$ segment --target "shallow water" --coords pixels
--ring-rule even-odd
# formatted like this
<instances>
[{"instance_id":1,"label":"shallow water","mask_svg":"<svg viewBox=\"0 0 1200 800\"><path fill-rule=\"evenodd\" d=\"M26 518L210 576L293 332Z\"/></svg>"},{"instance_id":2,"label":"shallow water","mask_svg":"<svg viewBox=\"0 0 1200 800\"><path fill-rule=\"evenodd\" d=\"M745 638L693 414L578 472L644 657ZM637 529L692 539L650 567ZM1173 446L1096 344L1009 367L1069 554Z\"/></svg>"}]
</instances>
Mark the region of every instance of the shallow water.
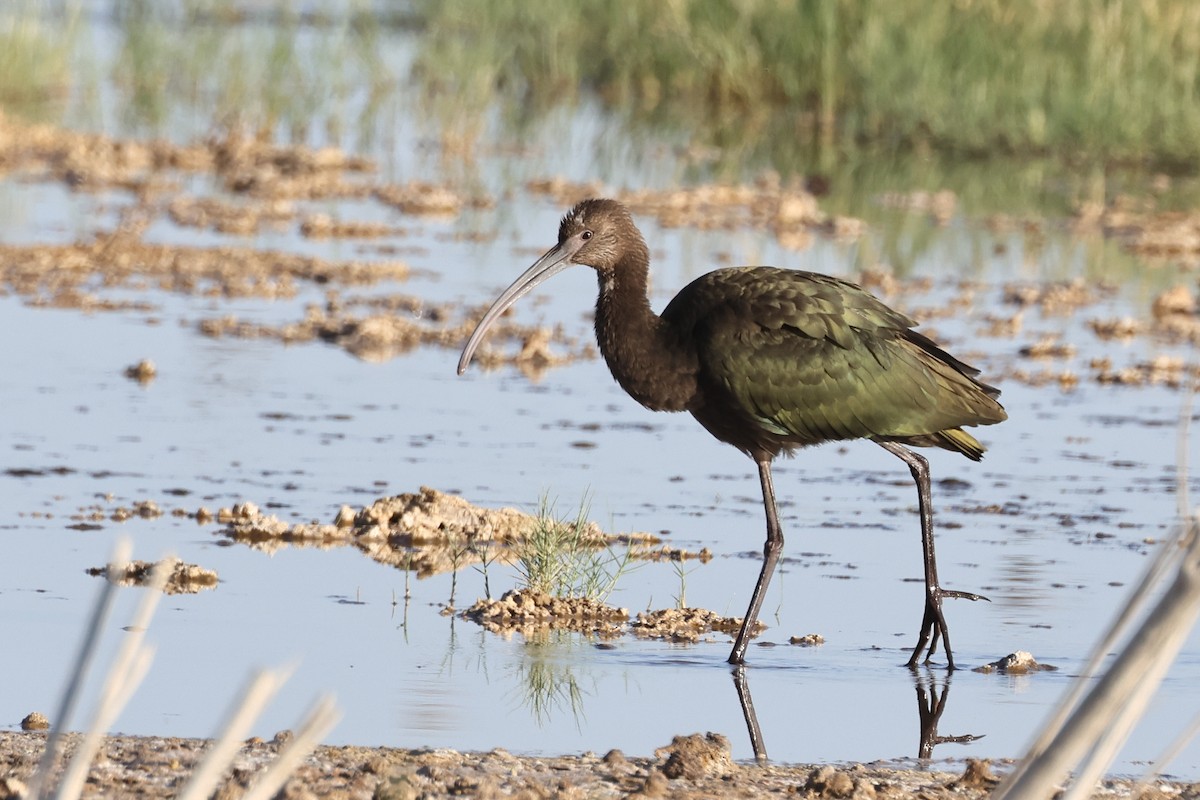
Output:
<instances>
[{"instance_id":1,"label":"shallow water","mask_svg":"<svg viewBox=\"0 0 1200 800\"><path fill-rule=\"evenodd\" d=\"M301 708L316 692L333 691L347 714L329 742L559 753L613 748L646 755L678 733L714 730L730 737L737 759L752 756L722 634L690 647L622 638L609 647L574 635L506 639L439 612L450 596L450 576L413 581L405 607L405 574L370 561L353 549L282 549L271 556L226 542L213 526L170 515L76 529L77 514L148 499L190 511L250 500L289 521L331 520L339 507L430 485L482 505L533 508L546 493L569 515L585 496L605 529L656 531L677 547L710 547L717 558L680 576L670 564L644 564L622 578L611 601L635 611L685 601L731 615L743 614L759 565L764 523L752 464L682 415L651 414L626 398L598 360L552 369L536 384L512 369L455 376L456 351L425 348L381 364L360 362L334 347L201 337L191 323L230 312L260 320L294 319L322 290L304 287L296 300L223 302L149 292L158 312L107 314L29 308L17 296L0 296L0 339L8 343L0 385L3 521L0 525L0 595L7 641L26 657L9 660L0 720L11 727L30 710L53 712L100 584L83 570L103 564L118 534L132 536L136 557L150 559L169 551L220 574L216 591L166 598L149 633L159 650L151 673L116 726L122 733L212 735L245 674L255 666L296 663L296 673L255 730L263 737L295 724ZM822 446L778 464L775 477L788 545L762 615L769 629L750 650L748 679L769 755L782 762L894 759L918 756L921 691L949 692L939 734L985 738L936 746L934 758L1018 756L1144 568L1152 541L1168 536L1175 511L1177 421L1185 398L1172 389L1100 386L1085 376L1091 354L1129 360L1175 350L1139 339L1123 347L1097 341L1084 326L1089 317L1145 316L1149 299L1171 276L1094 259L1094 247L1052 230L1037 249L1017 234L992 234L962 213L944 230L917 219L900 219L903 235L930 240L899 268L937 279L930 294L902 298L910 310L944 304L960 278L982 281L971 307L930 325L955 350L997 375L1018 361L1018 348L1050 330L1079 345L1080 386L1073 392L1002 382L1009 422L976 432L990 449L982 464L932 452L942 580L950 587L988 594L992 603L951 602L947 612L960 671L903 669L920 617L922 597L915 493L904 466L870 443ZM502 207L442 222L380 215L412 229L400 244L417 275L395 289L434 301L476 304L490 299L551 242L562 207L519 190L523 176L552 166L572 178L589 178L606 157L577 147L606 129L595 109L581 109L562 145L543 134L535 164L494 158L480 169ZM863 208L876 227L855 246L819 239L797 254L761 235L667 230L641 220L656 260L654 307L721 257L851 275L866 249L883 250L893 213ZM0 176L0 242L67 242L112 227L122 194L80 195L45 183ZM1075 276L1121 281L1117 294L1070 316L1030 318L1014 339L979 336L981 312L1003 313L1000 283L1013 278L1041 281ZM1200 677L1200 635L1193 633L1145 723L1116 766L1137 773L1196 712L1193 688ZM561 276L516 312L587 336L596 281L583 269ZM334 257L361 257L354 242L313 243L288 230L242 239L180 230L160 220L146 239L179 244L227 242ZM1021 648L1059 670L1014 678L969 670ZM460 608L483 593L483 575L468 568L457 577ZM124 591L105 641L114 648L138 592ZM159 364L159 376L144 388L121 373L143 357ZM1168 772L1200 778L1200 747L1192 745ZM474 229L497 230L498 238L480 245L446 236ZM513 571L494 566L488 578L495 594L515 584ZM348 220L380 213L379 207L348 203L334 207ZM389 163L409 163L413 139L399 136ZM790 635L823 634L821 648L790 647ZM664 179L618 172L605 178L617 186Z\"/></svg>"}]
</instances>

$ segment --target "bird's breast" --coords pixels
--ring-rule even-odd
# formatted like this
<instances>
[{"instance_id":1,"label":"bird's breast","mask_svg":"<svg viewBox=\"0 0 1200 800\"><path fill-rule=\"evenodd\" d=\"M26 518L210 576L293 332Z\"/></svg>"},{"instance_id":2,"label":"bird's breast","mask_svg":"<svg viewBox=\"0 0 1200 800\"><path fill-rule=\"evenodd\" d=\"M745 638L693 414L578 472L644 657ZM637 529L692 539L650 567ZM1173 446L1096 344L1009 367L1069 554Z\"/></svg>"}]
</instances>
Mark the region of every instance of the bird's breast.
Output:
<instances>
[{"instance_id":1,"label":"bird's breast","mask_svg":"<svg viewBox=\"0 0 1200 800\"><path fill-rule=\"evenodd\" d=\"M673 363L671 359L640 358L636 356L624 359L617 358L616 362L606 354L610 370L622 389L641 405L653 411L668 411L677 412L687 410L692 403L696 393L696 379L694 369L688 369Z\"/></svg>"}]
</instances>

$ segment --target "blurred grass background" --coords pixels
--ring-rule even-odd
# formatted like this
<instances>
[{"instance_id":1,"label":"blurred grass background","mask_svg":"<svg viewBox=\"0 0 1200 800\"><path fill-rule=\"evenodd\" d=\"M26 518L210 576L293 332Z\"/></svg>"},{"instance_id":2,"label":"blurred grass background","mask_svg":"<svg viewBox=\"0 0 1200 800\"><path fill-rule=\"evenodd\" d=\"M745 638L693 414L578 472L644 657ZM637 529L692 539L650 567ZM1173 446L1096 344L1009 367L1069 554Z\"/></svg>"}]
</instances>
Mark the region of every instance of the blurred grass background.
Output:
<instances>
[{"instance_id":1,"label":"blurred grass background","mask_svg":"<svg viewBox=\"0 0 1200 800\"><path fill-rule=\"evenodd\" d=\"M1138 160L1193 167L1200 156L1200 109L1197 76L1200 65L1200 4L1177 0L965 0L943 3L902 0L678 0L621 3L587 0L566 4L545 0L498 0L481 5L467 0L417 0L425 38L417 70L432 87L480 103L496 90L520 97L531 108L576 100L587 91L635 116L686 126L702 119L716 145L767 127L781 135L845 146L868 144L937 149L974 156L997 153L1054 154L1067 159Z\"/></svg>"},{"instance_id":2,"label":"blurred grass background","mask_svg":"<svg viewBox=\"0 0 1200 800\"><path fill-rule=\"evenodd\" d=\"M413 78L451 123L463 126L503 97L513 124L527 123L549 108L593 97L639 124L698 130L704 143L727 148L763 138L845 149L864 146L938 151L974 157L999 154L1050 155L1070 160L1135 161L1191 171L1200 161L1200 4L1179 0L972 0L932 4L915 0L679 0L625 2L530 0L425 0L304 5L284 0L251 3L232 0L115 0L110 4L13 0L0 11L0 99L7 107L61 94L84 78L68 54L88 22L107 17L119 27L122 43L116 78L128 90L132 115L148 125L168 117L170 105L186 99L209 106L214 119L229 124L305 126L320 122L322 109L365 83L376 98ZM388 75L381 32L397 26L416 32L418 53L411 75Z\"/></svg>"},{"instance_id":3,"label":"blurred grass background","mask_svg":"<svg viewBox=\"0 0 1200 800\"><path fill-rule=\"evenodd\" d=\"M966 0L932 4L910 0L636 0L624 3L536 0L325 0L14 0L0 5L0 112L124 136L182 139L234 130L274 140L318 145L331 143L388 162L390 138L401 125L417 131L439 154L426 160L464 181L475 181L479 153L523 153L550 144L584 112L599 116L605 153L591 154L590 174L606 180L661 160L665 147L677 161L670 182L745 181L769 169L785 177L831 175L828 209L858 209L882 187L953 191L972 212L1071 212L1083 202L1099 202L1159 171L1178 177L1156 192L1164 207L1200 203L1200 89L1200 4L1182 0Z\"/></svg>"}]
</instances>

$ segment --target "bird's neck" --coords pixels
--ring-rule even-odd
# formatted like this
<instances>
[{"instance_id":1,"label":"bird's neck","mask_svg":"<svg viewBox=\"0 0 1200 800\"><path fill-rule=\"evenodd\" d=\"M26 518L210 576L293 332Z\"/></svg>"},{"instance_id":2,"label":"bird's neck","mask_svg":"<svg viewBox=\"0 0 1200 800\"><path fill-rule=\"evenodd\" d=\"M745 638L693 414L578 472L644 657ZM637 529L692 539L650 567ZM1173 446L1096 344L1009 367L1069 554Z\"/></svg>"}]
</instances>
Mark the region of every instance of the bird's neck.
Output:
<instances>
[{"instance_id":1,"label":"bird's neck","mask_svg":"<svg viewBox=\"0 0 1200 800\"><path fill-rule=\"evenodd\" d=\"M598 345L614 377L626 392L643 405L653 410L685 411L695 392L695 355L650 307L647 291L647 269L622 263L616 270L599 274L599 298L595 323Z\"/></svg>"}]
</instances>

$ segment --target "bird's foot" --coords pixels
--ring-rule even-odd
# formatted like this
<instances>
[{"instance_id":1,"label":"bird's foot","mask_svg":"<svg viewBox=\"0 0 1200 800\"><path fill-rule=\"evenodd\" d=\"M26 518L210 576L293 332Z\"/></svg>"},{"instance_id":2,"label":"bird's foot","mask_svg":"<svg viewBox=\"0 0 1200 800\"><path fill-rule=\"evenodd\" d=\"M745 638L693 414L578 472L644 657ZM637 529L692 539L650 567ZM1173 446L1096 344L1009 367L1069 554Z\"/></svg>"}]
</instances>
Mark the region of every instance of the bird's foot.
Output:
<instances>
[{"instance_id":1,"label":"bird's foot","mask_svg":"<svg viewBox=\"0 0 1200 800\"><path fill-rule=\"evenodd\" d=\"M942 601L948 598L991 601L987 597L974 593L944 589L937 585L927 588L925 610L918 643L906 665L911 668L915 667L921 659L921 654L928 649L923 662L928 664L936 651L939 639L944 643L948 669L955 669L950 643L948 628L942 609Z\"/></svg>"}]
</instances>

